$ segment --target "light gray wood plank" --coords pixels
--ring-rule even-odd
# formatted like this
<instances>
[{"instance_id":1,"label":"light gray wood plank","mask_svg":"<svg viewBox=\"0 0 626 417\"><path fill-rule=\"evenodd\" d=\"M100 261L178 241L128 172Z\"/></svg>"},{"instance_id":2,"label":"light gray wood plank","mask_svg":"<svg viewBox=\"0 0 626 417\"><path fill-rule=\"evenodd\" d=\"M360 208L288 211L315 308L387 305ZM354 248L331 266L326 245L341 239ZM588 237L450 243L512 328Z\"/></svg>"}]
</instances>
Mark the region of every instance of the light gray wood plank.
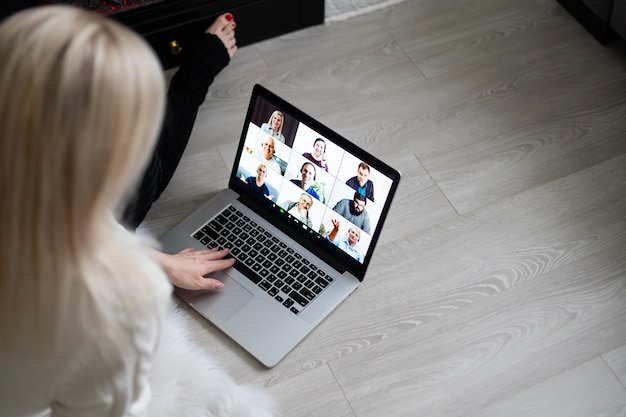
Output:
<instances>
[{"instance_id":1,"label":"light gray wood plank","mask_svg":"<svg viewBox=\"0 0 626 417\"><path fill-rule=\"evenodd\" d=\"M596 262L584 259L517 287L489 297L480 303L456 309L451 302L449 313L441 315L438 320L403 333L329 363L358 416L375 416L383 414L390 416L418 415L463 416L479 410L500 399L527 388L599 356L605 347L622 345L626 339L626 331L618 329L626 317L626 283L623 279L626 269L623 247L608 249L594 258ZM472 291L467 291L467 298L472 299Z\"/></svg>"},{"instance_id":2,"label":"light gray wood plank","mask_svg":"<svg viewBox=\"0 0 626 417\"><path fill-rule=\"evenodd\" d=\"M570 114L554 115L548 120L537 120L501 134L478 139L470 146L461 148L422 160L435 181L460 213L465 213L486 204L521 192L626 152L626 142L620 140L626 133L623 121L626 116L626 97L614 88L626 88L626 83L606 86L601 102L588 101L577 108L572 109Z\"/></svg>"},{"instance_id":3,"label":"light gray wood plank","mask_svg":"<svg viewBox=\"0 0 626 417\"><path fill-rule=\"evenodd\" d=\"M626 391L616 380L611 371L601 359L597 358L524 390L485 408L470 417L523 417L529 416L538 417L565 416L571 417L606 416L622 416L626 414Z\"/></svg>"},{"instance_id":4,"label":"light gray wood plank","mask_svg":"<svg viewBox=\"0 0 626 417\"><path fill-rule=\"evenodd\" d=\"M612 351L605 353L602 357L608 365L615 375L621 382L624 387L626 387L626 346L622 346Z\"/></svg>"},{"instance_id":5,"label":"light gray wood plank","mask_svg":"<svg viewBox=\"0 0 626 417\"><path fill-rule=\"evenodd\" d=\"M323 365L306 373L299 379L289 380L271 387L268 391L274 394L281 406L281 412L283 416L296 417L356 417L328 367Z\"/></svg>"},{"instance_id":6,"label":"light gray wood plank","mask_svg":"<svg viewBox=\"0 0 626 417\"><path fill-rule=\"evenodd\" d=\"M545 49L550 49L551 45L544 43L541 48L529 48L528 43L535 45L539 42L556 37L557 41L567 32L581 35L581 30L556 2L541 0L529 2L503 2L483 1L467 5L460 2L441 2L439 6L422 9L420 2L409 2L394 9L392 16L391 32L424 74L428 78L463 68L481 69L486 61L498 65L512 59L516 60L531 59L538 54L542 54ZM585 39L588 44L594 43L592 39ZM464 13L457 12L460 7L464 8Z\"/></svg>"}]
</instances>

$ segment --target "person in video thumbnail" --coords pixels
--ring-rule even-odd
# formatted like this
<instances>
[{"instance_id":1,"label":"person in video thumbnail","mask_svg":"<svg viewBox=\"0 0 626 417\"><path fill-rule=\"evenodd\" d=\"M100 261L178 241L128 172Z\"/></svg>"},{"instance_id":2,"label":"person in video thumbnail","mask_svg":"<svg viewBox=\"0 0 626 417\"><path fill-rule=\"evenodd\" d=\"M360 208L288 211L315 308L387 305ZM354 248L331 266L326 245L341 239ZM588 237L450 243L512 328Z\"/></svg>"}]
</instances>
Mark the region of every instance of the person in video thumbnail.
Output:
<instances>
[{"instance_id":1,"label":"person in video thumbnail","mask_svg":"<svg viewBox=\"0 0 626 417\"><path fill-rule=\"evenodd\" d=\"M305 162L302 166L300 171L302 176L301 180L297 179L292 179L291 182L299 187L317 199L320 200L319 196L312 186L316 177L316 170L314 165L309 162Z\"/></svg>"},{"instance_id":2,"label":"person in video thumbnail","mask_svg":"<svg viewBox=\"0 0 626 417\"><path fill-rule=\"evenodd\" d=\"M282 129L284 120L284 116L282 112L276 109L271 115L267 123L262 123L261 130L276 139L285 144L285 138L282 133Z\"/></svg>"},{"instance_id":3,"label":"person in video thumbnail","mask_svg":"<svg viewBox=\"0 0 626 417\"><path fill-rule=\"evenodd\" d=\"M317 138L314 142L313 148L313 152L307 152L303 153L304 157L318 166L325 169L326 172L328 172L328 166L327 166L325 153L326 149L326 142L321 138Z\"/></svg>"},{"instance_id":4,"label":"person in video thumbnail","mask_svg":"<svg viewBox=\"0 0 626 417\"><path fill-rule=\"evenodd\" d=\"M313 198L307 193L302 193L299 198L298 202L286 201L284 207L288 212L290 214L300 221L305 224L310 228L313 228L312 222L309 216L309 212L313 204Z\"/></svg>"},{"instance_id":5,"label":"person in video thumbnail","mask_svg":"<svg viewBox=\"0 0 626 417\"><path fill-rule=\"evenodd\" d=\"M358 164L357 175L353 177L346 181L346 184L364 196L374 202L374 186L373 182L369 179L370 171L370 167L366 163L362 162Z\"/></svg>"},{"instance_id":6,"label":"person in video thumbnail","mask_svg":"<svg viewBox=\"0 0 626 417\"><path fill-rule=\"evenodd\" d=\"M267 136L261 143L261 148L255 152L254 156L260 160L270 168L280 173L281 169L279 164L274 158L275 148L275 144L274 140L271 136Z\"/></svg>"},{"instance_id":7,"label":"person in video thumbnail","mask_svg":"<svg viewBox=\"0 0 626 417\"><path fill-rule=\"evenodd\" d=\"M368 234L370 233L370 220L368 212L365 208L367 200L365 197L357 192L355 192L352 200L348 199L342 199L334 206L333 211L345 218Z\"/></svg>"},{"instance_id":8,"label":"person in video thumbnail","mask_svg":"<svg viewBox=\"0 0 626 417\"><path fill-rule=\"evenodd\" d=\"M360 232L358 228L354 226L350 227L347 233L344 237L338 238L340 222L337 220L331 220L333 228L326 237L338 247L358 261L363 263L363 256L355 247L360 239Z\"/></svg>"},{"instance_id":9,"label":"person in video thumbnail","mask_svg":"<svg viewBox=\"0 0 626 417\"><path fill-rule=\"evenodd\" d=\"M251 176L245 179L242 174L241 178L249 187L253 191L271 200L273 197L270 193L269 189L265 183L265 179L267 176L267 166L264 164L259 164L257 170L257 177Z\"/></svg>"}]
</instances>

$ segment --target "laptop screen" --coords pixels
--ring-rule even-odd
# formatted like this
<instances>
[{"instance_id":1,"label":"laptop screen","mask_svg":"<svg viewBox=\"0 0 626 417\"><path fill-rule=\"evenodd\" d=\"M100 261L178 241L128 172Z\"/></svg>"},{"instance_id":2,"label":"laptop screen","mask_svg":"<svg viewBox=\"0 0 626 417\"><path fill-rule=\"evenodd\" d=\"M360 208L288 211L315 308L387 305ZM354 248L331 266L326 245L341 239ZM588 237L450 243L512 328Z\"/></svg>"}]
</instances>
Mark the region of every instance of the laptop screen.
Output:
<instances>
[{"instance_id":1,"label":"laptop screen","mask_svg":"<svg viewBox=\"0 0 626 417\"><path fill-rule=\"evenodd\" d=\"M260 214L271 217L270 221L336 268L349 271L362 280L374 249L400 178L398 172L261 86L256 84L253 91L229 185L241 195L243 199L261 205Z\"/></svg>"}]
</instances>

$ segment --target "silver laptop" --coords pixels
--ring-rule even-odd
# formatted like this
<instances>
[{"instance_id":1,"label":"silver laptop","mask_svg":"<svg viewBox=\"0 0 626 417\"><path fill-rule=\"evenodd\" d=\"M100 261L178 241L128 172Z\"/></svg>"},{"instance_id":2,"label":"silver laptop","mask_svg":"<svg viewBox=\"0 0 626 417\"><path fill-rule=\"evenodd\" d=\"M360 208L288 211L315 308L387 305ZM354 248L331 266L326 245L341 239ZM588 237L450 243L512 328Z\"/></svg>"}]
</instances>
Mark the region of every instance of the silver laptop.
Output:
<instances>
[{"instance_id":1,"label":"silver laptop","mask_svg":"<svg viewBox=\"0 0 626 417\"><path fill-rule=\"evenodd\" d=\"M360 285L363 280L400 179L400 173L263 87L255 84L227 189L220 192L160 238L163 251L174 253L186 247L204 248L228 247L236 262L231 269L211 275L224 282L225 288L215 291L190 291L177 288L175 293L200 314L224 332L268 368L274 366Z\"/></svg>"}]
</instances>

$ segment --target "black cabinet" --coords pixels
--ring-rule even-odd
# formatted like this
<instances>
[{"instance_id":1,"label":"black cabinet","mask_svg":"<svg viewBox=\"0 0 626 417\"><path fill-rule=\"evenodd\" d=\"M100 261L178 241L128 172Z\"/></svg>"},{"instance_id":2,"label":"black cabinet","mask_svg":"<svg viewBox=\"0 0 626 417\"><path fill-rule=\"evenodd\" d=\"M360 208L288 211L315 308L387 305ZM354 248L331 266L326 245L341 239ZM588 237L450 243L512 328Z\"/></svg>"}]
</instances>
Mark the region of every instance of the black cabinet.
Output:
<instances>
[{"instance_id":1,"label":"black cabinet","mask_svg":"<svg viewBox=\"0 0 626 417\"><path fill-rule=\"evenodd\" d=\"M132 28L144 37L155 49L165 68L177 67L184 56L194 50L198 38L220 13L230 12L235 16L237 41L239 46L244 46L270 38L322 23L324 19L324 0L226 0L218 1L196 0L171 0L149 5L111 16L111 17Z\"/></svg>"},{"instance_id":2,"label":"black cabinet","mask_svg":"<svg viewBox=\"0 0 626 417\"><path fill-rule=\"evenodd\" d=\"M20 9L55 3L68 4L92 10L96 13L101 13L133 29L147 40L155 50L165 68L171 68L179 65L182 58L196 47L198 38L220 13L232 12L237 23L236 33L238 45L243 46L315 25L323 23L325 15L324 0L103 0L93 3L98 5L98 11L90 7L93 2L84 0L7 0L0 0L0 19ZM114 4L117 11L110 12Z\"/></svg>"},{"instance_id":3,"label":"black cabinet","mask_svg":"<svg viewBox=\"0 0 626 417\"><path fill-rule=\"evenodd\" d=\"M613 40L615 34L619 34L621 37L626 38L626 0L557 0L583 27L601 43L605 44Z\"/></svg>"}]
</instances>

